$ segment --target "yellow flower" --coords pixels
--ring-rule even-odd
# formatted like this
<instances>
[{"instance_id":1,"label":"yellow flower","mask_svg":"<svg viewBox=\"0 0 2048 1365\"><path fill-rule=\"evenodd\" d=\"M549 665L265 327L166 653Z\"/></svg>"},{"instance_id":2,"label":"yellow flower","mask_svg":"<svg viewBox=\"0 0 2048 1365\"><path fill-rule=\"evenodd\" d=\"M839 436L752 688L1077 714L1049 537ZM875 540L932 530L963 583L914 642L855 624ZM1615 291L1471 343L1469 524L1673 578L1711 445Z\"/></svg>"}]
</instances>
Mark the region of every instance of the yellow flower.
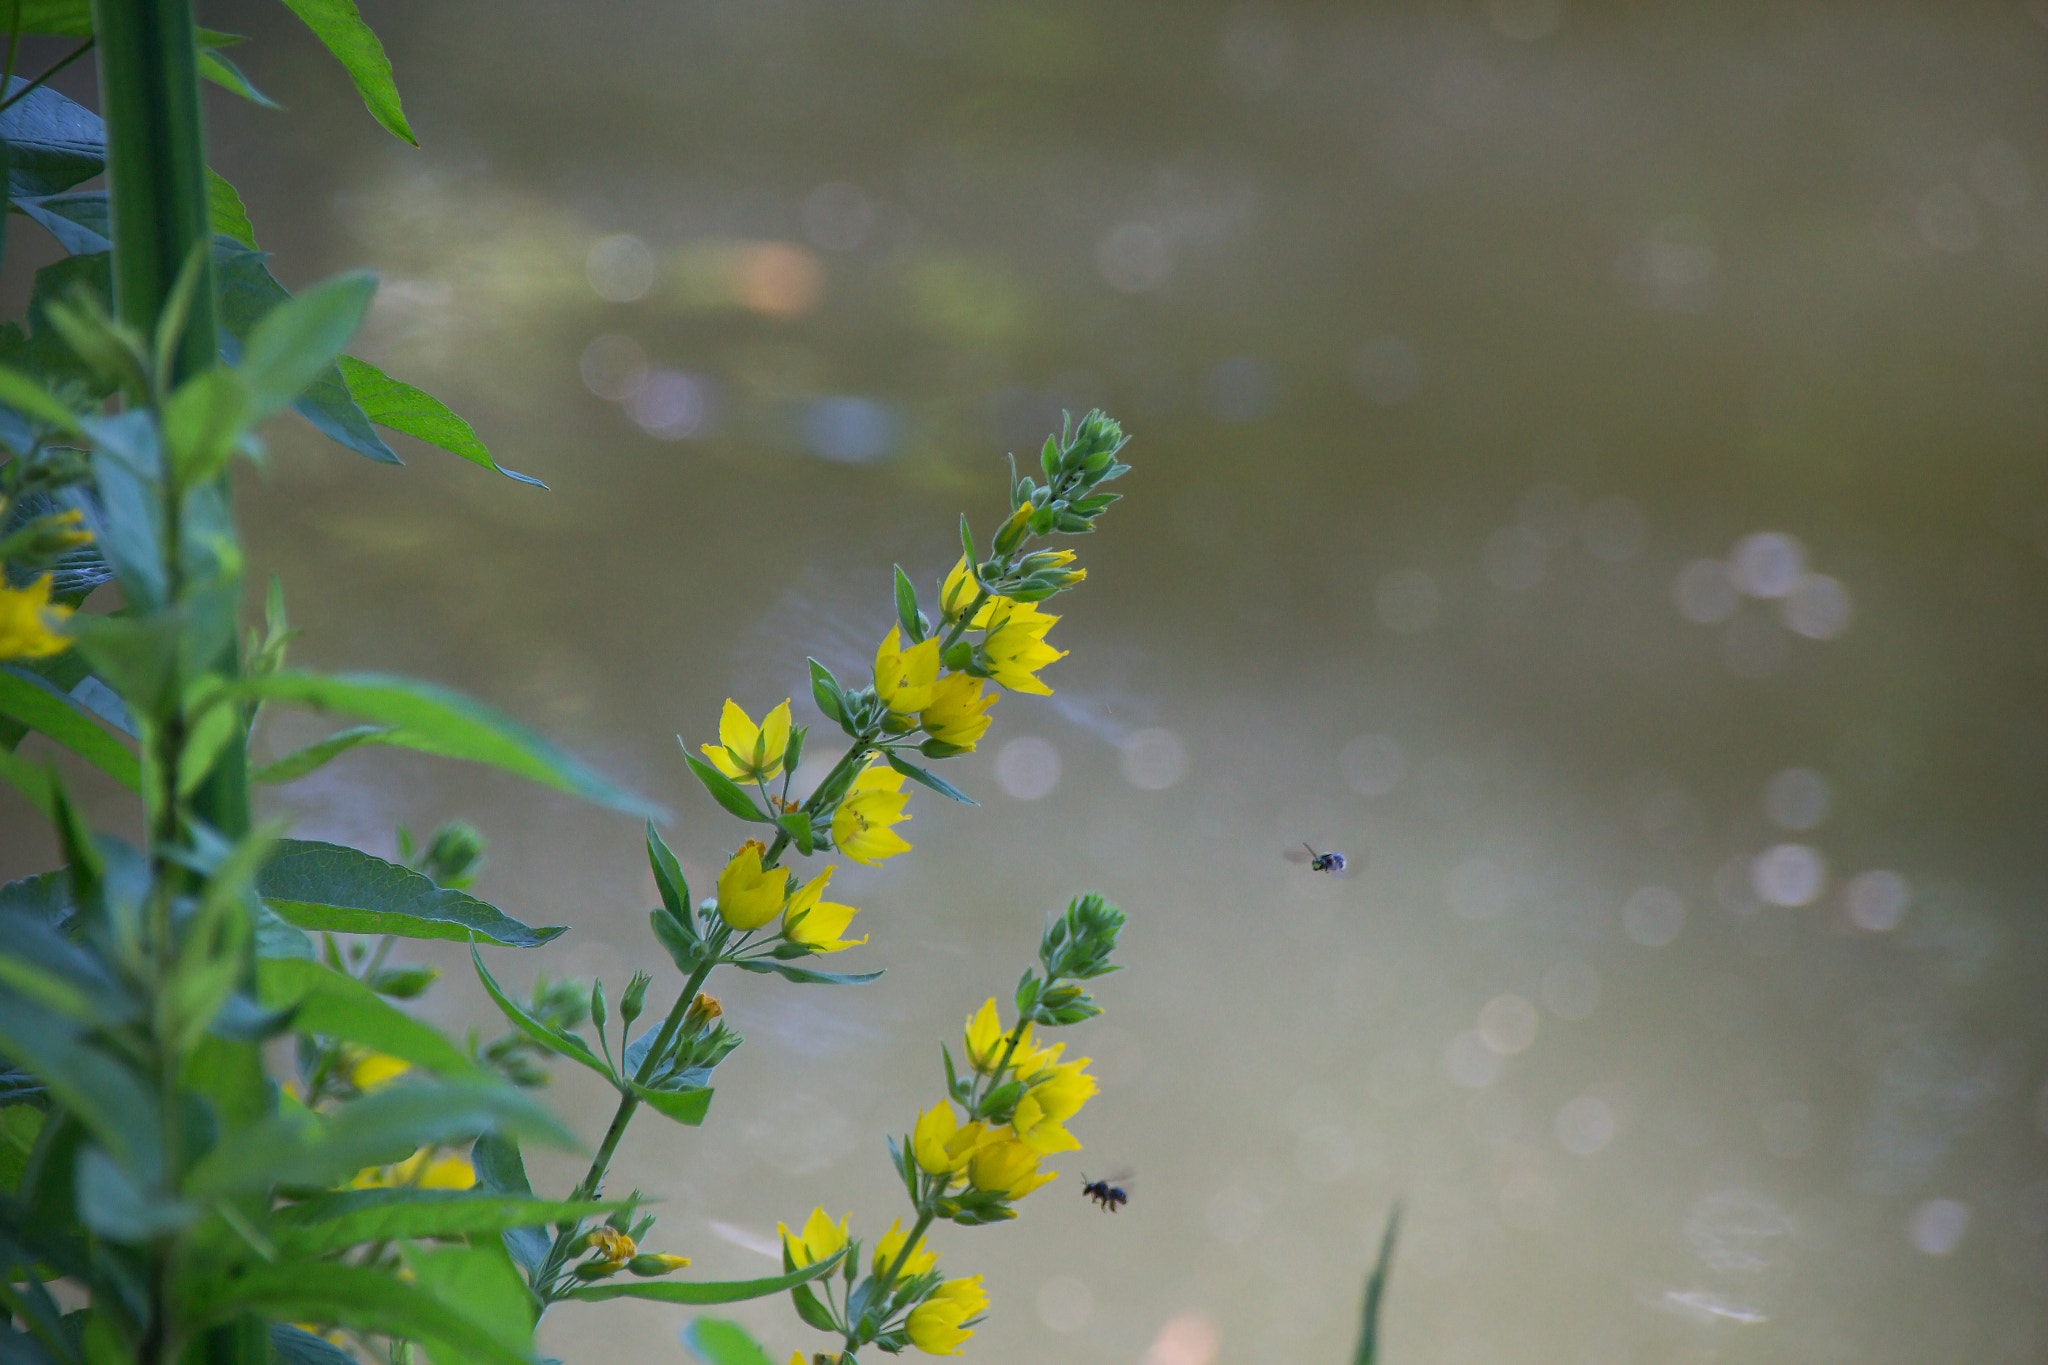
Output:
<instances>
[{"instance_id":1,"label":"yellow flower","mask_svg":"<svg viewBox=\"0 0 2048 1365\"><path fill-rule=\"evenodd\" d=\"M1041 1154L1080 1149L1081 1144L1063 1126L1098 1089L1095 1080L1084 1071L1090 1060L1085 1058L1075 1062L1057 1065L1042 1073L1018 1102L1013 1118L1014 1131L1019 1139Z\"/></svg>"},{"instance_id":2,"label":"yellow flower","mask_svg":"<svg viewBox=\"0 0 2048 1365\"><path fill-rule=\"evenodd\" d=\"M854 779L832 819L833 843L852 860L871 865L909 850L912 846L890 828L908 817L903 811L908 799L901 789L905 776L885 764L873 764Z\"/></svg>"},{"instance_id":3,"label":"yellow flower","mask_svg":"<svg viewBox=\"0 0 2048 1365\"><path fill-rule=\"evenodd\" d=\"M778 1223L778 1231L782 1238L786 1254L793 1266L800 1268L828 1258L837 1253L848 1242L850 1213L834 1224L822 1207L817 1207L809 1217L800 1236L791 1233L785 1224Z\"/></svg>"},{"instance_id":4,"label":"yellow flower","mask_svg":"<svg viewBox=\"0 0 2048 1365\"><path fill-rule=\"evenodd\" d=\"M1038 1170L1042 1154L1015 1136L1001 1134L976 1151L969 1164L970 1183L978 1190L999 1192L1011 1199L1018 1199L1055 1178L1057 1172Z\"/></svg>"},{"instance_id":5,"label":"yellow flower","mask_svg":"<svg viewBox=\"0 0 2048 1365\"><path fill-rule=\"evenodd\" d=\"M909 1314L906 1324L913 1345L929 1354L959 1354L959 1345L974 1333L963 1324L978 1319L989 1302L981 1287L981 1275L944 1282L922 1303Z\"/></svg>"},{"instance_id":6,"label":"yellow flower","mask_svg":"<svg viewBox=\"0 0 2048 1365\"><path fill-rule=\"evenodd\" d=\"M878 649L874 669L876 691L893 714L907 716L923 711L932 704L933 689L939 669L939 641L933 637L902 651L899 629L892 627Z\"/></svg>"},{"instance_id":7,"label":"yellow flower","mask_svg":"<svg viewBox=\"0 0 2048 1365\"><path fill-rule=\"evenodd\" d=\"M903 1246L905 1238L899 1219L892 1222L891 1229L876 1241L872 1264L873 1272L878 1275L893 1265ZM917 1277L931 1270L936 1263L939 1253L925 1249L925 1240L921 1237L913 1248L897 1277L899 1282Z\"/></svg>"},{"instance_id":8,"label":"yellow flower","mask_svg":"<svg viewBox=\"0 0 2048 1365\"><path fill-rule=\"evenodd\" d=\"M927 1172L934 1175L957 1173L969 1162L975 1151L989 1136L985 1125L980 1120L960 1127L949 1102L942 1102L921 1115L914 1127L912 1137L913 1153L918 1164Z\"/></svg>"},{"instance_id":9,"label":"yellow flower","mask_svg":"<svg viewBox=\"0 0 2048 1365\"><path fill-rule=\"evenodd\" d=\"M768 713L758 727L732 699L725 702L719 729L719 745L701 745L701 751L724 775L736 781L765 782L780 773L791 729L790 701L786 700Z\"/></svg>"},{"instance_id":10,"label":"yellow flower","mask_svg":"<svg viewBox=\"0 0 2048 1365\"><path fill-rule=\"evenodd\" d=\"M848 940L839 937L857 911L855 907L822 901L821 897L836 868L828 866L821 874L807 883L791 896L783 917L783 936L790 941L808 945L820 952L834 952L866 943L868 939Z\"/></svg>"},{"instance_id":11,"label":"yellow flower","mask_svg":"<svg viewBox=\"0 0 2048 1365\"><path fill-rule=\"evenodd\" d=\"M931 701L921 714L922 727L934 739L970 752L992 722L988 712L999 698L1001 693L986 692L982 681L963 673L951 673L938 680L933 689Z\"/></svg>"},{"instance_id":12,"label":"yellow flower","mask_svg":"<svg viewBox=\"0 0 2048 1365\"><path fill-rule=\"evenodd\" d=\"M365 1092L372 1091L388 1084L412 1069L411 1064L397 1057L377 1052L355 1052L348 1062L347 1077L351 1084Z\"/></svg>"},{"instance_id":13,"label":"yellow flower","mask_svg":"<svg viewBox=\"0 0 2048 1365\"><path fill-rule=\"evenodd\" d=\"M435 1148L423 1147L404 1160L389 1166L366 1168L351 1181L351 1188L411 1188L461 1190L472 1188L476 1182L475 1170L467 1158L452 1153L435 1156Z\"/></svg>"},{"instance_id":14,"label":"yellow flower","mask_svg":"<svg viewBox=\"0 0 2048 1365\"><path fill-rule=\"evenodd\" d=\"M941 611L944 625L952 626L982 591L964 555L944 580L941 591ZM973 619L967 623L970 629L984 628L993 604L992 597L976 609Z\"/></svg>"},{"instance_id":15,"label":"yellow flower","mask_svg":"<svg viewBox=\"0 0 2048 1365\"><path fill-rule=\"evenodd\" d=\"M636 1243L626 1234L608 1226L600 1226L588 1233L585 1239L587 1247L596 1253L591 1262L609 1272L623 1267L636 1256Z\"/></svg>"},{"instance_id":16,"label":"yellow flower","mask_svg":"<svg viewBox=\"0 0 2048 1365\"><path fill-rule=\"evenodd\" d=\"M61 653L70 647L70 640L51 628L72 615L72 607L50 604L54 576L46 573L24 589L13 589L0 580L0 659L45 657Z\"/></svg>"},{"instance_id":17,"label":"yellow flower","mask_svg":"<svg viewBox=\"0 0 2048 1365\"><path fill-rule=\"evenodd\" d=\"M758 840L747 840L735 853L717 879L718 911L727 925L736 930L747 931L760 927L781 911L787 892L788 874L780 868L763 869L762 862L767 848Z\"/></svg>"},{"instance_id":18,"label":"yellow flower","mask_svg":"<svg viewBox=\"0 0 2048 1365\"><path fill-rule=\"evenodd\" d=\"M992 615L979 652L988 673L998 684L1011 691L1050 696L1052 689L1035 676L1038 669L1065 656L1065 651L1055 650L1043 641L1047 632L1060 618L1042 613L1035 604L1013 602L1008 599L992 599L1001 604Z\"/></svg>"},{"instance_id":19,"label":"yellow flower","mask_svg":"<svg viewBox=\"0 0 2048 1365\"><path fill-rule=\"evenodd\" d=\"M985 1074L990 1073L1003 1060L1008 1041L1008 1032L1002 1025L995 1000L991 997L979 1011L968 1019L965 1029L965 1050L970 1063L976 1071ZM1024 1057L1031 1050L1031 1028L1027 1023L1012 1058L1013 1062Z\"/></svg>"},{"instance_id":20,"label":"yellow flower","mask_svg":"<svg viewBox=\"0 0 2048 1365\"><path fill-rule=\"evenodd\" d=\"M691 1262L689 1257L666 1253L642 1253L632 1257L627 1266L628 1271L636 1276L649 1277L670 1273L675 1270L687 1267Z\"/></svg>"}]
</instances>

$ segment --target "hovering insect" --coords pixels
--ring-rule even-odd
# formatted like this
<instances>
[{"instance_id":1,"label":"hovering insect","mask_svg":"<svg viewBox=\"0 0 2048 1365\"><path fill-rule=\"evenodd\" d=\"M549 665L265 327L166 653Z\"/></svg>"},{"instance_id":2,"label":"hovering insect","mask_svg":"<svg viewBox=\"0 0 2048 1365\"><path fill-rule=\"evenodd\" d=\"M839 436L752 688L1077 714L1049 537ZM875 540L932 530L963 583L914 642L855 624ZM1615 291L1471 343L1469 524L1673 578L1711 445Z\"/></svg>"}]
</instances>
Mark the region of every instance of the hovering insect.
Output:
<instances>
[{"instance_id":1,"label":"hovering insect","mask_svg":"<svg viewBox=\"0 0 2048 1365\"><path fill-rule=\"evenodd\" d=\"M1285 856L1291 861L1305 864L1313 871L1337 877L1350 876L1348 860L1344 854L1334 851L1320 852L1305 842L1301 845L1305 853L1289 850Z\"/></svg>"},{"instance_id":2,"label":"hovering insect","mask_svg":"<svg viewBox=\"0 0 2048 1365\"><path fill-rule=\"evenodd\" d=\"M1118 1206L1128 1203L1128 1193L1117 1181L1128 1180L1128 1177L1114 1176L1101 1180L1091 1180L1084 1174L1083 1197L1094 1199L1103 1210L1114 1213Z\"/></svg>"}]
</instances>

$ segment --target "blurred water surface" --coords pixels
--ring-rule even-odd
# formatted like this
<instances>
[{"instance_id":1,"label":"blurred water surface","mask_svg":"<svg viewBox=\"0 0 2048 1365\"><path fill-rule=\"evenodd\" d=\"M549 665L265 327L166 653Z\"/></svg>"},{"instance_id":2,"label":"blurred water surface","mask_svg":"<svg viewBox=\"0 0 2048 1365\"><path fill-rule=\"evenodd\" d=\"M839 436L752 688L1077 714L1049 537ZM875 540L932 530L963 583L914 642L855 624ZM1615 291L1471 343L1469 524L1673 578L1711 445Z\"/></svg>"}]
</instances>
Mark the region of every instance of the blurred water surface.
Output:
<instances>
[{"instance_id":1,"label":"blurred water surface","mask_svg":"<svg viewBox=\"0 0 2048 1365\"><path fill-rule=\"evenodd\" d=\"M741 1048L702 1131L636 1126L617 1182L665 1199L659 1243L717 1277L767 1273L774 1225L822 1203L872 1236L898 1213L881 1143L937 1097L937 1041L1016 977L1046 911L1097 887L1131 911L1127 973L1104 983L1109 1019L1072 1040L1104 1078L1065 1174L1006 1227L941 1234L948 1270L987 1273L993 1314L967 1351L984 1362L1346 1360L1360 1283L1390 1205L1406 1206L1386 1358L1408 1362L2037 1362L2048 1348L2048 1016L2042 1012L2048 664L2048 6L2034 4L1489 3L1266 5L778 0L568 6L502 2L363 6L390 49L422 151L381 135L326 57L276 7L203 6L288 115L212 100L214 147L288 283L365 265L385 280L361 353L449 400L541 494L415 446L404 472L372 466L280 426L271 473L241 490L254 567L282 575L309 663L402 670L465 687L528 719L677 810L670 834L701 894L734 834L681 769L673 739L708 740L726 695L756 712L802 689L806 654L859 677L888 618L891 564L929 586L952 563L956 515L999 516L1005 450L1030 454L1063 408L1107 407L1135 434L1130 475L1055 635L1054 698L1006 698L983 750L948 769L982 809L913 801L915 855L835 881L873 941L841 963L890 974L859 992L722 983ZM363 754L276 795L301 832L390 848L391 824L471 817L494 842L479 893L529 921L574 926L541 960L618 984L650 956L638 830L491 776L407 756ZM674 1360L682 1310L611 1305L551 1317L543 1345L568 1360ZM828 1345L774 1301L734 1310L781 1354ZM1074 1176L1135 1168L1131 1205L1106 1219ZM1302 840L1347 852L1358 875L1338 882L1283 859ZM438 1016L488 1025L455 954ZM595 1135L602 1096L565 1073L556 1099ZM7 288L23 293L33 230L15 225ZM277 717L259 739L280 752L319 727ZM44 866L49 850L9 837L7 875Z\"/></svg>"}]
</instances>

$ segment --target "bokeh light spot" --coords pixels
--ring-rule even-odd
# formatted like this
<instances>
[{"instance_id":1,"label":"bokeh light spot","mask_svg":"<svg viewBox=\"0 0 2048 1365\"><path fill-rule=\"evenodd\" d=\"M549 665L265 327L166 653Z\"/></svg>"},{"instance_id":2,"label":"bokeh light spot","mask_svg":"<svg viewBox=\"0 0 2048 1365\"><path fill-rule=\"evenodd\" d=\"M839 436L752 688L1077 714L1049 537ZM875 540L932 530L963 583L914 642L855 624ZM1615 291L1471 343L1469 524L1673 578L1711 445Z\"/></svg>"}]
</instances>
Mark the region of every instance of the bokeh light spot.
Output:
<instances>
[{"instance_id":1,"label":"bokeh light spot","mask_svg":"<svg viewBox=\"0 0 2048 1365\"><path fill-rule=\"evenodd\" d=\"M836 396L817 399L807 406L802 425L804 444L814 456L838 463L869 463L884 457L895 448L900 440L902 421L894 408L875 400L858 396Z\"/></svg>"},{"instance_id":2,"label":"bokeh light spot","mask_svg":"<svg viewBox=\"0 0 2048 1365\"><path fill-rule=\"evenodd\" d=\"M1758 856L1751 865L1751 881L1756 894L1767 904L1794 907L1810 904L1821 894L1826 882L1826 866L1822 855L1812 847L1803 844L1787 843L1774 846Z\"/></svg>"},{"instance_id":3,"label":"bokeh light spot","mask_svg":"<svg viewBox=\"0 0 2048 1365\"><path fill-rule=\"evenodd\" d=\"M1585 1095L1572 1099L1562 1106L1556 1117L1554 1128L1559 1143L1569 1152L1583 1156L1595 1154L1605 1148L1615 1136L1617 1125L1613 1111L1605 1101L1595 1096Z\"/></svg>"},{"instance_id":4,"label":"bokeh light spot","mask_svg":"<svg viewBox=\"0 0 2048 1365\"><path fill-rule=\"evenodd\" d=\"M1663 947L1674 941L1682 930L1687 909L1682 898L1668 888L1654 885L1639 888L1628 897L1622 909L1623 928L1627 938L1645 947Z\"/></svg>"},{"instance_id":5,"label":"bokeh light spot","mask_svg":"<svg viewBox=\"0 0 2048 1365\"><path fill-rule=\"evenodd\" d=\"M1527 1050L1533 1044L1538 1030L1539 1018L1534 1005L1522 996L1510 993L1495 997L1481 1008L1476 1032L1490 1049L1503 1056L1511 1056Z\"/></svg>"},{"instance_id":6,"label":"bokeh light spot","mask_svg":"<svg viewBox=\"0 0 2048 1365\"><path fill-rule=\"evenodd\" d=\"M1781 604L1780 613L1785 625L1796 633L1809 639L1826 640L1836 638L1847 630L1853 614L1851 600L1845 585L1835 578L1818 574L1806 574Z\"/></svg>"},{"instance_id":7,"label":"bokeh light spot","mask_svg":"<svg viewBox=\"0 0 2048 1365\"><path fill-rule=\"evenodd\" d=\"M1726 564L1720 560L1702 558L1691 561L1682 568L1673 583L1672 595L1679 612L1688 620L1701 624L1717 624L1728 620L1739 610L1740 599Z\"/></svg>"},{"instance_id":8,"label":"bokeh light spot","mask_svg":"<svg viewBox=\"0 0 2048 1365\"><path fill-rule=\"evenodd\" d=\"M1119 754L1120 766L1126 779L1141 790L1158 791L1172 787L1184 776L1188 763L1186 748L1178 735L1172 729L1153 727L1134 732L1122 742Z\"/></svg>"},{"instance_id":9,"label":"bokeh light spot","mask_svg":"<svg viewBox=\"0 0 2048 1365\"><path fill-rule=\"evenodd\" d=\"M580 359L579 371L586 388L595 395L613 401L622 401L631 397L641 386L650 371L644 349L632 338L616 334L598 336L586 347Z\"/></svg>"},{"instance_id":10,"label":"bokeh light spot","mask_svg":"<svg viewBox=\"0 0 2048 1365\"><path fill-rule=\"evenodd\" d=\"M1805 570L1805 551L1793 536L1775 532L1758 532L1743 538L1735 547L1731 556L1731 579L1740 591L1755 598L1774 599L1786 597L1798 587Z\"/></svg>"},{"instance_id":11,"label":"bokeh light spot","mask_svg":"<svg viewBox=\"0 0 2048 1365\"><path fill-rule=\"evenodd\" d=\"M1060 780L1061 764L1059 753L1049 741L1036 736L1024 735L1008 740L997 753L993 767L997 783L1010 797L1028 801L1041 799L1054 792Z\"/></svg>"},{"instance_id":12,"label":"bokeh light spot","mask_svg":"<svg viewBox=\"0 0 2048 1365\"><path fill-rule=\"evenodd\" d=\"M1849 880L1844 889L1844 909L1851 923L1868 932L1887 932L1896 928L1903 919L1910 904L1911 896L1908 881L1896 871L1873 869L1858 874Z\"/></svg>"},{"instance_id":13,"label":"bokeh light spot","mask_svg":"<svg viewBox=\"0 0 2048 1365\"><path fill-rule=\"evenodd\" d=\"M1445 1073L1456 1085L1477 1091L1493 1084L1505 1073L1505 1057L1489 1046L1477 1029L1458 1034L1445 1047L1443 1061Z\"/></svg>"},{"instance_id":14,"label":"bokeh light spot","mask_svg":"<svg viewBox=\"0 0 2048 1365\"><path fill-rule=\"evenodd\" d=\"M1187 1312L1173 1317L1164 1324L1147 1348L1141 1365L1213 1365L1220 1345L1220 1333L1212 1320L1199 1312Z\"/></svg>"},{"instance_id":15,"label":"bokeh light spot","mask_svg":"<svg viewBox=\"0 0 2048 1365\"><path fill-rule=\"evenodd\" d=\"M640 300L650 292L654 281L654 258L646 245L639 237L629 234L618 234L600 238L588 251L585 263L586 277L593 291L607 301L622 303Z\"/></svg>"},{"instance_id":16,"label":"bokeh light spot","mask_svg":"<svg viewBox=\"0 0 2048 1365\"><path fill-rule=\"evenodd\" d=\"M713 404L711 385L704 377L667 369L652 369L624 402L627 415L648 434L667 440L680 440L703 433L710 423Z\"/></svg>"},{"instance_id":17,"label":"bokeh light spot","mask_svg":"<svg viewBox=\"0 0 2048 1365\"><path fill-rule=\"evenodd\" d=\"M1946 1256L1955 1251L1963 1239L1971 1219L1971 1208L1961 1201L1944 1198L1925 1200L1914 1208L1908 1221L1909 1238L1916 1249L1929 1256Z\"/></svg>"}]
</instances>

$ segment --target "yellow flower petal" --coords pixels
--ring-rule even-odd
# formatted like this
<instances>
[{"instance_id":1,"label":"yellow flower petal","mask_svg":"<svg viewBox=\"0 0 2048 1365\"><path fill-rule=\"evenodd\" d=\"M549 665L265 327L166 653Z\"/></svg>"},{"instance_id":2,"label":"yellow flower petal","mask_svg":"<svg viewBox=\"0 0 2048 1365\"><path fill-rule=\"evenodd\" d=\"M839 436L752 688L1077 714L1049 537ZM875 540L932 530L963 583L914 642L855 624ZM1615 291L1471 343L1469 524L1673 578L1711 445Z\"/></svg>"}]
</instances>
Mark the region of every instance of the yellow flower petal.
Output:
<instances>
[{"instance_id":1,"label":"yellow flower petal","mask_svg":"<svg viewBox=\"0 0 2048 1365\"><path fill-rule=\"evenodd\" d=\"M46 573L24 588L14 589L0 581L0 659L46 657L61 653L70 647L70 640L53 629L73 614L71 607L51 604L50 598L54 581L52 574Z\"/></svg>"},{"instance_id":2,"label":"yellow flower petal","mask_svg":"<svg viewBox=\"0 0 2048 1365\"><path fill-rule=\"evenodd\" d=\"M762 862L767 849L758 840L747 840L734 854L717 879L719 916L734 930L747 931L760 927L781 912L787 891L788 874L780 868L763 869Z\"/></svg>"}]
</instances>

